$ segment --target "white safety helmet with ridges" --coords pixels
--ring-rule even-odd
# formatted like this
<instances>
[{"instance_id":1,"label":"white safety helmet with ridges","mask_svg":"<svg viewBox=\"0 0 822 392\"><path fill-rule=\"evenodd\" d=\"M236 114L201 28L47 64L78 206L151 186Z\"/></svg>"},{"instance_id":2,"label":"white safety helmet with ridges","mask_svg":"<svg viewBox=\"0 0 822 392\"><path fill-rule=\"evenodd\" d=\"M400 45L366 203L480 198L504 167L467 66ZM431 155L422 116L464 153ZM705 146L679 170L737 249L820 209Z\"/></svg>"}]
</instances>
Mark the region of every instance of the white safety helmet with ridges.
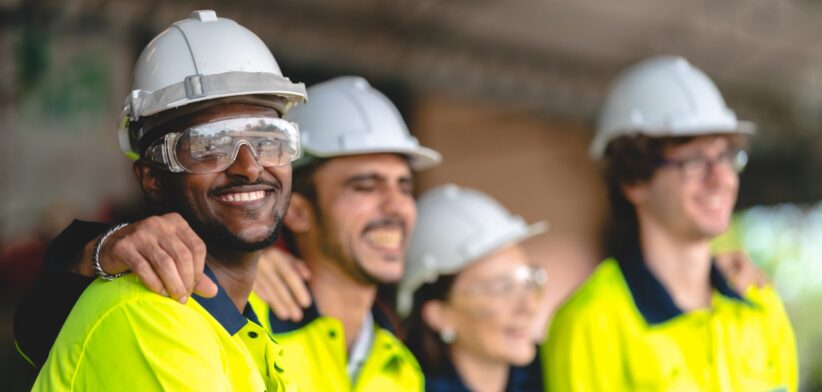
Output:
<instances>
[{"instance_id":1,"label":"white safety helmet with ridges","mask_svg":"<svg viewBox=\"0 0 822 392\"><path fill-rule=\"evenodd\" d=\"M293 83L283 75L272 53L261 39L249 30L230 19L218 18L215 12L210 10L195 11L186 19L177 22L154 38L141 53L135 66L132 91L126 98L123 111L124 117L119 132L121 148L130 157L137 158L137 144L145 131L137 124L146 117L197 102L229 97L254 96L257 102L269 105L284 115L296 104L306 99L306 89L302 83Z\"/></svg>"},{"instance_id":2,"label":"white safety helmet with ridges","mask_svg":"<svg viewBox=\"0 0 822 392\"><path fill-rule=\"evenodd\" d=\"M659 56L647 59L625 70L612 85L601 112L597 132L590 147L590 154L595 159L602 158L610 142L622 136L640 134L653 137L670 137L728 133L752 133L754 128L752 123L737 120L735 113L728 107L718 89L708 76L681 57L671 56Z\"/></svg>"},{"instance_id":3,"label":"white safety helmet with ridges","mask_svg":"<svg viewBox=\"0 0 822 392\"><path fill-rule=\"evenodd\" d=\"M492 253L546 231L549 225L543 221L529 225L521 217L512 214L493 198L481 192L451 184L431 189L418 199L418 216L416 225L412 235L406 259L405 272L398 288L397 309L401 316L407 316L412 309L414 293L421 285L436 281L440 275L454 274L464 269L468 265Z\"/></svg>"},{"instance_id":4,"label":"white safety helmet with ridges","mask_svg":"<svg viewBox=\"0 0 822 392\"><path fill-rule=\"evenodd\" d=\"M397 153L409 157L411 166L415 171L435 166L441 162L441 155L434 150L420 145L417 139L411 135L396 106L384 95L372 87L364 78L353 76L342 76L308 87L310 101L292 110L285 118L299 124L303 157L293 164L298 167L318 158L323 159L351 155L375 153Z\"/></svg>"}]
</instances>

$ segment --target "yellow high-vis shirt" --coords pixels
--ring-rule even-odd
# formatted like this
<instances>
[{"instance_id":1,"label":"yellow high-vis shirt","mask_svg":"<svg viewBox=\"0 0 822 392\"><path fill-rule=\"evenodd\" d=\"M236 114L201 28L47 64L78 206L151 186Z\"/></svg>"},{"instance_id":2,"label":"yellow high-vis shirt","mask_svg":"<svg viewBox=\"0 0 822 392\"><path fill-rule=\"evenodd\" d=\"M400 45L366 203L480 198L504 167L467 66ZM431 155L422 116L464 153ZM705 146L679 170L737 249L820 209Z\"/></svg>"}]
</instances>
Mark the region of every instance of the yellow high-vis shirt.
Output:
<instances>
[{"instance_id":1,"label":"yellow high-vis shirt","mask_svg":"<svg viewBox=\"0 0 822 392\"><path fill-rule=\"evenodd\" d=\"M35 383L34 391L286 391L295 389L286 383L283 371L283 350L267 333L264 328L252 321L257 319L249 305L244 313L240 313L221 287L216 298L208 299L194 296L184 305L149 291L134 275L109 282L97 279L84 291L63 326Z\"/></svg>"},{"instance_id":2,"label":"yellow high-vis shirt","mask_svg":"<svg viewBox=\"0 0 822 392\"><path fill-rule=\"evenodd\" d=\"M347 371L348 359L343 326L341 322L334 318L320 315L314 304L304 312L304 319L299 322L282 321L276 318L262 299L252 293L249 301L265 327L270 330L274 337L286 350L290 369L300 369L295 372L289 372L289 378L300 390L307 391L339 392L344 391L411 391L418 392L424 390L424 377L417 361L404 344L390 332L390 326L385 317L375 305L372 313L375 323L371 346L355 380L350 379Z\"/></svg>"},{"instance_id":3,"label":"yellow high-vis shirt","mask_svg":"<svg viewBox=\"0 0 822 392\"><path fill-rule=\"evenodd\" d=\"M548 338L541 348L546 391L796 391L798 379L795 340L792 328L777 293L770 287L761 288L751 287L741 296L732 290L717 269L712 266L711 282L714 289L710 308L684 312L675 305L670 295L640 259L621 263L614 259L605 260L558 311L549 329Z\"/></svg>"}]
</instances>

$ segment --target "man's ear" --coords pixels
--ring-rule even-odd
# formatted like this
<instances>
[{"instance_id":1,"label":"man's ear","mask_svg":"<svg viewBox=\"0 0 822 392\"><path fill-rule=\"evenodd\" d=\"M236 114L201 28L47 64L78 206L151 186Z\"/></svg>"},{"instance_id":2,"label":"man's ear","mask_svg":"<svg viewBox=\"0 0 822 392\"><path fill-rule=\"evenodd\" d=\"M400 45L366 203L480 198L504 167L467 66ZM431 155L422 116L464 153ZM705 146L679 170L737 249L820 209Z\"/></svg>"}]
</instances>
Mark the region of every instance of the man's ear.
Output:
<instances>
[{"instance_id":1,"label":"man's ear","mask_svg":"<svg viewBox=\"0 0 822 392\"><path fill-rule=\"evenodd\" d=\"M449 320L447 306L443 301L437 300L429 300L422 305L422 310L421 314L423 321L431 327L435 331L439 332L446 328L453 328Z\"/></svg>"},{"instance_id":2,"label":"man's ear","mask_svg":"<svg viewBox=\"0 0 822 392\"><path fill-rule=\"evenodd\" d=\"M296 193L292 193L290 204L285 216L284 221L287 228L296 234L302 234L309 230L314 220L314 209L311 203L303 195Z\"/></svg>"},{"instance_id":3,"label":"man's ear","mask_svg":"<svg viewBox=\"0 0 822 392\"><path fill-rule=\"evenodd\" d=\"M144 194L151 200L156 201L161 201L164 193L162 185L160 169L141 159L134 162L133 167L132 165L133 174L138 181Z\"/></svg>"},{"instance_id":4,"label":"man's ear","mask_svg":"<svg viewBox=\"0 0 822 392\"><path fill-rule=\"evenodd\" d=\"M639 182L632 184L624 184L620 185L620 189L627 200L632 204L636 206L644 203L647 198L648 190L648 184L645 182Z\"/></svg>"}]
</instances>

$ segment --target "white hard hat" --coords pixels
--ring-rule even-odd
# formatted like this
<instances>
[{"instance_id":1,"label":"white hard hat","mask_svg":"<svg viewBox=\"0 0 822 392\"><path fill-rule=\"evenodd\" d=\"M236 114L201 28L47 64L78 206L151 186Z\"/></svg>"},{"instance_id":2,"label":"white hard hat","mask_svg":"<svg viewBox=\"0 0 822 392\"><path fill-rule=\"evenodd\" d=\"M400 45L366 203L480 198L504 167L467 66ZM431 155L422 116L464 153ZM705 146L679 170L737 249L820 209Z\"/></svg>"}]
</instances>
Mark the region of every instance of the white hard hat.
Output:
<instances>
[{"instance_id":1,"label":"white hard hat","mask_svg":"<svg viewBox=\"0 0 822 392\"><path fill-rule=\"evenodd\" d=\"M301 133L301 146L304 152L302 162L296 161L294 166L299 166L315 158L328 158L351 155L374 153L399 153L409 157L412 167L416 170L432 167L440 163L442 157L435 150L421 146L416 138L411 135L397 108L386 96L372 87L364 78L353 76L344 76L335 78L309 87L310 102L296 108L288 114L286 118L299 124Z\"/></svg>"},{"instance_id":2,"label":"white hard hat","mask_svg":"<svg viewBox=\"0 0 822 392\"><path fill-rule=\"evenodd\" d=\"M522 241L547 230L548 224L542 221L529 225L521 217L513 215L495 200L484 193L452 184L448 184L428 191L418 199L418 216L416 225L412 235L406 260L405 271L398 288L398 313L402 316L407 316L412 309L414 292L423 284L434 282L441 275L454 274L462 270L468 265L502 248Z\"/></svg>"},{"instance_id":3,"label":"white hard hat","mask_svg":"<svg viewBox=\"0 0 822 392\"><path fill-rule=\"evenodd\" d=\"M713 82L700 70L691 65L685 58L673 56L659 56L645 60L625 70L612 85L601 113L597 132L590 147L590 155L596 159L601 158L610 142L621 136L641 134L654 137L685 136L726 133L752 133L754 127L752 123L738 121L734 112L728 108L721 94Z\"/></svg>"},{"instance_id":4,"label":"white hard hat","mask_svg":"<svg viewBox=\"0 0 822 392\"><path fill-rule=\"evenodd\" d=\"M157 36L148 44L139 57L135 66L133 87L124 104L124 120L120 130L120 144L125 154L133 156L137 150L135 144L143 135L143 130L133 128L128 125L151 115L197 102L227 97L248 96L271 96L267 103L284 115L292 106L306 99L305 86L301 83L293 83L283 75L274 57L263 41L252 32L230 19L218 18L215 12L210 10L193 11L188 18L175 23Z\"/></svg>"}]
</instances>

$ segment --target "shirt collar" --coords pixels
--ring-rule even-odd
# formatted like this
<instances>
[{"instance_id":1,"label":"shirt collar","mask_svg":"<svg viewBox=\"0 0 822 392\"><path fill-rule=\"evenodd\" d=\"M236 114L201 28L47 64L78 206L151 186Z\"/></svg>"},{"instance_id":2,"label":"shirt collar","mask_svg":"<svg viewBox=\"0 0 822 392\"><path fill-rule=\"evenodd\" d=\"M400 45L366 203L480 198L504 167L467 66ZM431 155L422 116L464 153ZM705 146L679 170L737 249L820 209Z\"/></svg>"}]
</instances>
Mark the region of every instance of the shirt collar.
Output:
<instances>
[{"instance_id":1,"label":"shirt collar","mask_svg":"<svg viewBox=\"0 0 822 392\"><path fill-rule=\"evenodd\" d=\"M354 340L350 349L346 368L350 380L355 381L362 366L368 357L375 337L374 324L374 318L369 312L363 319L363 323Z\"/></svg>"},{"instance_id":2,"label":"shirt collar","mask_svg":"<svg viewBox=\"0 0 822 392\"><path fill-rule=\"evenodd\" d=\"M192 296L203 308L223 326L230 335L233 335L246 325L246 323L250 320L259 325L260 323L250 304L247 303L242 314L238 311L233 302L219 283L214 274L206 264L204 270L205 274L218 286L218 292L216 296L212 298L206 298L193 293Z\"/></svg>"},{"instance_id":3,"label":"shirt collar","mask_svg":"<svg viewBox=\"0 0 822 392\"><path fill-rule=\"evenodd\" d=\"M311 305L307 308L303 309L303 318L299 321L283 320L279 319L273 311L269 310L270 325L273 333L283 333L293 331L301 328L309 324L316 319L322 316L319 312L312 297ZM381 328L394 334L394 328L388 316L381 308L376 301L372 307L371 314L375 323Z\"/></svg>"},{"instance_id":4,"label":"shirt collar","mask_svg":"<svg viewBox=\"0 0 822 392\"><path fill-rule=\"evenodd\" d=\"M513 366L509 369L509 373L505 388L506 392L534 391L543 389L542 374L542 368L538 352L534 360L529 364L521 367ZM434 376L430 376L426 375L426 391L470 392L470 390L461 378L451 360L443 361L443 367L440 372Z\"/></svg>"},{"instance_id":5,"label":"shirt collar","mask_svg":"<svg viewBox=\"0 0 822 392\"><path fill-rule=\"evenodd\" d=\"M617 260L620 268L633 298L635 305L648 324L656 324L668 321L684 313L674 302L670 294L648 268L639 246L627 256ZM713 288L723 296L745 302L744 298L731 288L713 261L710 267L710 282Z\"/></svg>"}]
</instances>

